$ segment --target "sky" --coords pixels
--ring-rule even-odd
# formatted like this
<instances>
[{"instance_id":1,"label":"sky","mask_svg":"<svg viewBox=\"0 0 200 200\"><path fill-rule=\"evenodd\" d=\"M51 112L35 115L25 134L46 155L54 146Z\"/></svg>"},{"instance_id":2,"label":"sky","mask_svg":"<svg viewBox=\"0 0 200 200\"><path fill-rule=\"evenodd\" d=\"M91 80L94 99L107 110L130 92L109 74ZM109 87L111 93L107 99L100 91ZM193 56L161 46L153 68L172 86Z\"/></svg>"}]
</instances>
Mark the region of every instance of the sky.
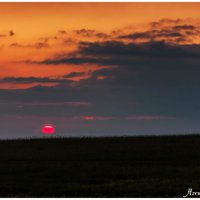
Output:
<instances>
[{"instance_id":1,"label":"sky","mask_svg":"<svg viewBox=\"0 0 200 200\"><path fill-rule=\"evenodd\" d=\"M41 130L44 124L53 124L56 131L55 135L68 137L85 136L111 136L134 135L159 135L200 133L200 77L200 3L138 3L134 2L124 3L109 3L105 2L87 3L24 3L0 3L0 134L0 138L12 138L43 137Z\"/></svg>"}]
</instances>

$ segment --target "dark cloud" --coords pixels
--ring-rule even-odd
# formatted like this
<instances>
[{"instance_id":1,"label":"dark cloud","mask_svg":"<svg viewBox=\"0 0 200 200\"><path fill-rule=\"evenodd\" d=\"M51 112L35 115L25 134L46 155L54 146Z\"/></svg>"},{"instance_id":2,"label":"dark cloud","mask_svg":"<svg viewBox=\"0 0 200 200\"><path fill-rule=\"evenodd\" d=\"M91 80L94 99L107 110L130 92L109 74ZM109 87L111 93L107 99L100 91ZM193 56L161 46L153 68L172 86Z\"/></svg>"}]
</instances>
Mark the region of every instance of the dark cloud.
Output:
<instances>
[{"instance_id":1,"label":"dark cloud","mask_svg":"<svg viewBox=\"0 0 200 200\"><path fill-rule=\"evenodd\" d=\"M186 23L187 20L183 19L175 19L163 18L165 19L161 19L158 21L154 21L149 24L152 28L156 28L166 26L182 25Z\"/></svg>"},{"instance_id":2,"label":"dark cloud","mask_svg":"<svg viewBox=\"0 0 200 200\"><path fill-rule=\"evenodd\" d=\"M136 32L131 34L125 35L124 35L119 36L119 38L131 39L135 40L133 39L147 39L148 37L148 40L151 36L151 32L150 31L147 31L143 32Z\"/></svg>"},{"instance_id":3,"label":"dark cloud","mask_svg":"<svg viewBox=\"0 0 200 200\"><path fill-rule=\"evenodd\" d=\"M148 57L153 59L158 58L158 59L165 58L190 58L199 59L200 55L200 45L174 45L168 44L163 41L157 42L149 42L137 44L135 43L130 43L126 44L122 42L116 41L109 41L105 42L81 42L80 47L78 52L76 52L69 56L61 56L40 61L27 61L25 62L32 63L45 64L49 65L70 64L77 64L75 65L86 63L95 63L101 65L116 65L136 63L139 57ZM81 56L77 57L74 55L78 54Z\"/></svg>"},{"instance_id":4,"label":"dark cloud","mask_svg":"<svg viewBox=\"0 0 200 200\"><path fill-rule=\"evenodd\" d=\"M155 29L150 31L140 32L135 32L130 34L124 35L119 36L120 39L124 39L139 40L137 39L143 40L141 39L148 41L160 41L165 39L166 42L175 43L182 42L186 41L185 42L189 41L188 36L194 35L192 36L194 36L199 33L199 29L198 31L193 29L192 26L174 26L176 27L172 27L172 29L165 29L157 30ZM182 32L182 30L190 30L190 32L186 31L187 32Z\"/></svg>"},{"instance_id":5,"label":"dark cloud","mask_svg":"<svg viewBox=\"0 0 200 200\"><path fill-rule=\"evenodd\" d=\"M85 72L72 72L68 74L63 76L65 78L73 78L82 76L86 74Z\"/></svg>"},{"instance_id":6,"label":"dark cloud","mask_svg":"<svg viewBox=\"0 0 200 200\"><path fill-rule=\"evenodd\" d=\"M25 83L23 84L30 83L72 83L73 81L66 79L55 79L54 77L54 79L46 77L41 77L43 78L37 77L4 77L6 78L1 78L0 81L2 83Z\"/></svg>"},{"instance_id":7,"label":"dark cloud","mask_svg":"<svg viewBox=\"0 0 200 200\"><path fill-rule=\"evenodd\" d=\"M14 43L10 44L10 47L21 48L34 48L38 49L45 48L49 48L50 47L48 43L46 42L38 42L34 44L24 44Z\"/></svg>"},{"instance_id":8,"label":"dark cloud","mask_svg":"<svg viewBox=\"0 0 200 200\"><path fill-rule=\"evenodd\" d=\"M126 44L121 42L115 41L110 41L108 42L96 42L92 43L86 42L82 42L80 45L80 53L84 54L85 55L103 55L108 56L112 55L127 56L135 57L140 56L159 57L179 57L183 58L184 57L199 58L200 55L198 50L196 49L200 49L200 45L170 45L163 41L157 42L149 42L137 44L135 43L130 43Z\"/></svg>"},{"instance_id":9,"label":"dark cloud","mask_svg":"<svg viewBox=\"0 0 200 200\"><path fill-rule=\"evenodd\" d=\"M54 65L63 64L74 64L78 65L84 63L93 64L93 63L104 66L107 66L107 68L100 69L93 72L90 78L82 80L80 82L81 87L90 86L90 88L101 87L99 88L110 87L108 88L117 87L130 87L131 89L142 88L141 90L154 90L154 88L159 88L158 92L163 94L165 96L159 86L161 85L172 95L177 96L174 93L176 87L182 90L185 87L191 87L191 91L194 91L193 85L198 85L199 83L198 73L200 72L200 53L200 45L171 45L164 42L155 42L138 44L132 43L127 44L120 42L112 41L110 42L95 42L93 43L85 42L81 44L78 54L82 54L82 57L60 58L56 58L45 60L38 63ZM87 58L92 55L95 58ZM175 85L175 87L171 90L169 89Z\"/></svg>"},{"instance_id":10,"label":"dark cloud","mask_svg":"<svg viewBox=\"0 0 200 200\"><path fill-rule=\"evenodd\" d=\"M56 41L60 38L57 36L49 36L45 37L42 37L37 40L40 41L43 43L48 43L51 39L52 41Z\"/></svg>"},{"instance_id":11,"label":"dark cloud","mask_svg":"<svg viewBox=\"0 0 200 200\"><path fill-rule=\"evenodd\" d=\"M185 24L183 25L178 25L173 27L173 29L178 30L195 30L197 27L193 25L189 25Z\"/></svg>"},{"instance_id":12,"label":"dark cloud","mask_svg":"<svg viewBox=\"0 0 200 200\"><path fill-rule=\"evenodd\" d=\"M139 42L144 41L148 42L153 41L160 41L165 40L166 43L172 43L176 44L181 43L187 43L193 41L192 37L197 36L199 35L200 31L200 27L197 25L192 24L192 22L188 22L188 24L186 20L181 20L177 19L177 20L164 19L157 22L153 22L149 24L145 31L137 32L133 31L129 31L129 33L127 34L122 33L117 37L120 39L126 39Z\"/></svg>"},{"instance_id":13,"label":"dark cloud","mask_svg":"<svg viewBox=\"0 0 200 200\"><path fill-rule=\"evenodd\" d=\"M78 44L78 41L74 39L70 38L65 38L62 40L64 45L77 44Z\"/></svg>"},{"instance_id":14,"label":"dark cloud","mask_svg":"<svg viewBox=\"0 0 200 200\"><path fill-rule=\"evenodd\" d=\"M85 29L81 29L77 30L74 30L74 32L78 35L80 35L84 37L94 37L106 39L110 37L108 34L101 32L95 31L97 30Z\"/></svg>"},{"instance_id":15,"label":"dark cloud","mask_svg":"<svg viewBox=\"0 0 200 200\"><path fill-rule=\"evenodd\" d=\"M63 30L59 30L58 33L62 35L63 35L67 34L67 31Z\"/></svg>"},{"instance_id":16,"label":"dark cloud","mask_svg":"<svg viewBox=\"0 0 200 200\"><path fill-rule=\"evenodd\" d=\"M12 43L11 45L10 43L10 47L19 47L20 48L25 46L18 43Z\"/></svg>"},{"instance_id":17,"label":"dark cloud","mask_svg":"<svg viewBox=\"0 0 200 200\"><path fill-rule=\"evenodd\" d=\"M98 59L89 57L65 57L67 58L63 57L57 57L59 58L48 59L41 61L33 61L29 60L24 62L31 63L44 64L51 65L68 64L75 64L92 63L98 63Z\"/></svg>"}]
</instances>

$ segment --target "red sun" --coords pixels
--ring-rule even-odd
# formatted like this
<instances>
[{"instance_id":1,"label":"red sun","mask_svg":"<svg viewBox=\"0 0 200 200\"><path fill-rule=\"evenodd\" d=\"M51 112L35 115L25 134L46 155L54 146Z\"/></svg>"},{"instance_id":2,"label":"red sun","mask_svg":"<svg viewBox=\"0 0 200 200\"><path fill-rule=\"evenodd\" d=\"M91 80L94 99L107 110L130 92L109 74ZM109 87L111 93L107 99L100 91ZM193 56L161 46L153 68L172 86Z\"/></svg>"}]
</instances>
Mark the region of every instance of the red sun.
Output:
<instances>
[{"instance_id":1,"label":"red sun","mask_svg":"<svg viewBox=\"0 0 200 200\"><path fill-rule=\"evenodd\" d=\"M55 127L54 129L53 125L44 125L42 129L42 133L45 134L54 134L55 132Z\"/></svg>"}]
</instances>

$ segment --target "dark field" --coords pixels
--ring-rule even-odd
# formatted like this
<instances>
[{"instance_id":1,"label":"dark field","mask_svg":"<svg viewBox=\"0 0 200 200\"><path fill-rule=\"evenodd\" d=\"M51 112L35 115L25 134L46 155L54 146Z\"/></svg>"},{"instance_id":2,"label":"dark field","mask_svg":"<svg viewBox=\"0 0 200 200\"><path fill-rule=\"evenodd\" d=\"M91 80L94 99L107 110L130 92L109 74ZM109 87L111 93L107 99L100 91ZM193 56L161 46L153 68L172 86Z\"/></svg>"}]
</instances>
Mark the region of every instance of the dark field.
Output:
<instances>
[{"instance_id":1,"label":"dark field","mask_svg":"<svg viewBox=\"0 0 200 200\"><path fill-rule=\"evenodd\" d=\"M0 197L181 197L187 193L188 188L193 188L193 191L200 191L200 136L191 136L133 137L93 138L88 138L80 139L76 138L66 139L42 139L20 140L0 141Z\"/></svg>"}]
</instances>

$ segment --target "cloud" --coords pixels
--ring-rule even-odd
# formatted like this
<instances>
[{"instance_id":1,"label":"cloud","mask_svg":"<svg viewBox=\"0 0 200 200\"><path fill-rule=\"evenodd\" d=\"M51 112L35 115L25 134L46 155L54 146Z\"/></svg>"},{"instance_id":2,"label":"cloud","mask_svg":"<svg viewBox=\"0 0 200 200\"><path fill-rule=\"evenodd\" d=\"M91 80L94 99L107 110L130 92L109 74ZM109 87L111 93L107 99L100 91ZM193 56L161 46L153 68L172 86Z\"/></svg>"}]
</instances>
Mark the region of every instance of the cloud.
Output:
<instances>
[{"instance_id":1,"label":"cloud","mask_svg":"<svg viewBox=\"0 0 200 200\"><path fill-rule=\"evenodd\" d=\"M72 72L68 74L63 76L65 78L71 78L80 77L86 74L85 72Z\"/></svg>"},{"instance_id":2,"label":"cloud","mask_svg":"<svg viewBox=\"0 0 200 200\"><path fill-rule=\"evenodd\" d=\"M38 42L34 44L20 44L16 42L11 44L10 43L10 47L19 48L34 48L39 49L46 48L50 48L50 45L46 42Z\"/></svg>"},{"instance_id":3,"label":"cloud","mask_svg":"<svg viewBox=\"0 0 200 200\"><path fill-rule=\"evenodd\" d=\"M131 43L126 44L126 43L115 41L108 42L85 42L80 44L79 55L83 56L78 58L76 57L71 57L70 60L74 60L79 64L83 63L84 57L93 56L94 58L86 60L89 63L94 63L100 65L110 66L112 69L112 66L132 66L132 68L143 68L142 66L146 66L145 62L153 63L156 59L158 63L159 62L164 62L160 68L163 69L164 65L165 67L169 61L173 59L174 61L181 60L190 59L194 59L198 61L200 57L200 45L174 45L168 44L162 41L158 42L147 42L139 44ZM57 60L56 58L51 60L51 62L58 62L63 64L69 62L68 58L64 59L65 58L60 58ZM168 62L165 62L167 58ZM149 65L150 69L152 65Z\"/></svg>"},{"instance_id":4,"label":"cloud","mask_svg":"<svg viewBox=\"0 0 200 200\"><path fill-rule=\"evenodd\" d=\"M194 20L188 19L179 19L181 18L176 19L164 18L157 21L154 21L149 23L150 27L155 28L162 27L171 26L178 25L182 25L187 23L191 24L189 23L195 23Z\"/></svg>"},{"instance_id":5,"label":"cloud","mask_svg":"<svg viewBox=\"0 0 200 200\"><path fill-rule=\"evenodd\" d=\"M163 116L153 116L149 115L145 116L146 115L142 116L129 116L125 118L128 120L140 120L145 121L160 120L165 120L172 119L174 118Z\"/></svg>"},{"instance_id":6,"label":"cloud","mask_svg":"<svg viewBox=\"0 0 200 200\"><path fill-rule=\"evenodd\" d=\"M200 26L194 22L185 20L176 20L164 19L157 22L153 22L149 23L145 31L135 32L134 30L129 32L128 34L122 34L117 37L120 39L125 39L137 42L143 42L160 41L164 40L166 43L179 44L188 44L194 42L194 38L199 37L200 30Z\"/></svg>"},{"instance_id":7,"label":"cloud","mask_svg":"<svg viewBox=\"0 0 200 200\"><path fill-rule=\"evenodd\" d=\"M31 102L18 102L14 100L12 101L0 101L0 105L5 105L3 106L11 105L16 106L18 108L24 108L26 106L39 106L43 107L56 106L70 106L81 107L90 106L90 102L62 102L63 101L59 102L37 102L39 101Z\"/></svg>"},{"instance_id":8,"label":"cloud","mask_svg":"<svg viewBox=\"0 0 200 200\"><path fill-rule=\"evenodd\" d=\"M108 34L101 32L95 31L97 30L87 29L81 29L77 30L74 30L74 32L78 35L85 37L95 37L101 39L101 38L104 39L108 39L110 36Z\"/></svg>"},{"instance_id":9,"label":"cloud","mask_svg":"<svg viewBox=\"0 0 200 200\"><path fill-rule=\"evenodd\" d=\"M172 45L167 43L163 41L155 42L147 42L138 44L134 43L129 43L127 44L122 42L114 41L110 41L108 42L96 42L92 43L88 42L82 42L80 45L80 51L83 55L110 56L114 55L123 56L127 56L136 57L140 56L145 57L145 56L152 57L184 57L199 58L200 52L199 54L200 45Z\"/></svg>"},{"instance_id":10,"label":"cloud","mask_svg":"<svg viewBox=\"0 0 200 200\"><path fill-rule=\"evenodd\" d=\"M36 77L6 77L1 79L0 80L2 82L18 82L25 83L40 82L56 82L60 80L47 78L46 77L42 78Z\"/></svg>"},{"instance_id":11,"label":"cloud","mask_svg":"<svg viewBox=\"0 0 200 200\"><path fill-rule=\"evenodd\" d=\"M98 61L98 59L89 57L55 57L57 58L50 59L46 59L42 61L34 61L28 60L24 62L31 63L32 63L51 65L68 64L80 64L87 63L85 64L90 63L97 63Z\"/></svg>"},{"instance_id":12,"label":"cloud","mask_svg":"<svg viewBox=\"0 0 200 200\"><path fill-rule=\"evenodd\" d=\"M52 86L59 87L70 87L68 86L74 83L74 81L61 77L62 78L58 78L40 77L5 77L0 79L0 84L8 84L10 89L15 88L15 85L18 85L23 88L23 87L28 88L41 86L45 86L52 87Z\"/></svg>"},{"instance_id":13,"label":"cloud","mask_svg":"<svg viewBox=\"0 0 200 200\"><path fill-rule=\"evenodd\" d=\"M193 25L189 25L185 24L183 25L179 25L171 27L176 30L195 30L197 27Z\"/></svg>"},{"instance_id":14,"label":"cloud","mask_svg":"<svg viewBox=\"0 0 200 200\"><path fill-rule=\"evenodd\" d=\"M106 116L76 116L71 118L77 120L90 121L101 121L114 120L115 118L114 117Z\"/></svg>"},{"instance_id":15,"label":"cloud","mask_svg":"<svg viewBox=\"0 0 200 200\"><path fill-rule=\"evenodd\" d=\"M111 89L115 87L121 87L119 88L129 87L130 91L134 90L139 96L144 93L152 91L156 91L162 95L158 101L167 96L167 98L177 98L176 89L185 97L184 90L185 87L190 87L190 92L195 92L197 83L199 84L198 72L200 71L199 64L200 66L200 45L174 45L163 42L148 42L137 44L139 43L127 43L116 41L107 41L105 42L81 42L78 52L74 52L74 56L78 53L79 57L73 57L72 53L71 57L65 56L52 58L37 62L37 63L49 65L69 64L73 64L77 65L82 64L96 64L102 66L107 66L107 68L99 69L92 72L90 77L85 79L80 80L77 84L77 87L86 88L91 92L98 88L103 88L107 87ZM81 91L81 95L85 96L85 94ZM152 98L152 94L149 94L149 98ZM36 61L27 61L31 63ZM70 76L74 76L74 74L70 74ZM163 88L160 88L161 84Z\"/></svg>"},{"instance_id":16,"label":"cloud","mask_svg":"<svg viewBox=\"0 0 200 200\"><path fill-rule=\"evenodd\" d=\"M102 56L102 55L106 56L115 55L120 55L118 56L124 55L128 56L129 55L135 56L139 56L152 55L153 53L149 50L154 50L154 54L156 53L156 47L159 46L167 47L164 42L156 43L148 43L138 44L132 43L126 44L122 42L116 41L109 41L107 42L81 42L80 45L80 53L82 53L84 55L93 55Z\"/></svg>"},{"instance_id":17,"label":"cloud","mask_svg":"<svg viewBox=\"0 0 200 200\"><path fill-rule=\"evenodd\" d=\"M181 58L179 59L189 58L200 59L200 45L176 45L168 44L163 41L155 42L147 42L138 44L134 43L129 43L127 44L122 42L116 41L109 41L105 42L81 42L78 52L73 52L70 56L66 55L56 56L52 58L47 59L40 61L36 61L28 60L24 62L29 63L33 63L50 65L69 64L79 65L80 64L96 64L105 66L117 66L123 64L123 65L137 63L137 59L138 60L143 57L145 58L160 59L165 58L172 59L172 58L176 59Z\"/></svg>"},{"instance_id":18,"label":"cloud","mask_svg":"<svg viewBox=\"0 0 200 200\"><path fill-rule=\"evenodd\" d=\"M171 30L163 29L161 30L155 30L143 32L136 32L131 34L119 36L119 38L126 39L136 40L139 39L145 39L147 41L153 41L159 39L157 38L162 38L159 40L163 40L164 38L168 39L165 41L170 41L171 39L176 42L182 40L180 41L185 41L186 39L185 35L177 31Z\"/></svg>"},{"instance_id":19,"label":"cloud","mask_svg":"<svg viewBox=\"0 0 200 200\"><path fill-rule=\"evenodd\" d=\"M63 30L59 30L58 33L62 35L63 35L67 34L67 31Z\"/></svg>"},{"instance_id":20,"label":"cloud","mask_svg":"<svg viewBox=\"0 0 200 200\"><path fill-rule=\"evenodd\" d=\"M137 116L128 116L120 117L104 116L76 116L72 118L77 120L92 121L96 121L113 120L125 120L142 121L146 121L163 120L170 120L174 119L174 118L166 116L158 116L146 115L140 116L141 115Z\"/></svg>"}]
</instances>

